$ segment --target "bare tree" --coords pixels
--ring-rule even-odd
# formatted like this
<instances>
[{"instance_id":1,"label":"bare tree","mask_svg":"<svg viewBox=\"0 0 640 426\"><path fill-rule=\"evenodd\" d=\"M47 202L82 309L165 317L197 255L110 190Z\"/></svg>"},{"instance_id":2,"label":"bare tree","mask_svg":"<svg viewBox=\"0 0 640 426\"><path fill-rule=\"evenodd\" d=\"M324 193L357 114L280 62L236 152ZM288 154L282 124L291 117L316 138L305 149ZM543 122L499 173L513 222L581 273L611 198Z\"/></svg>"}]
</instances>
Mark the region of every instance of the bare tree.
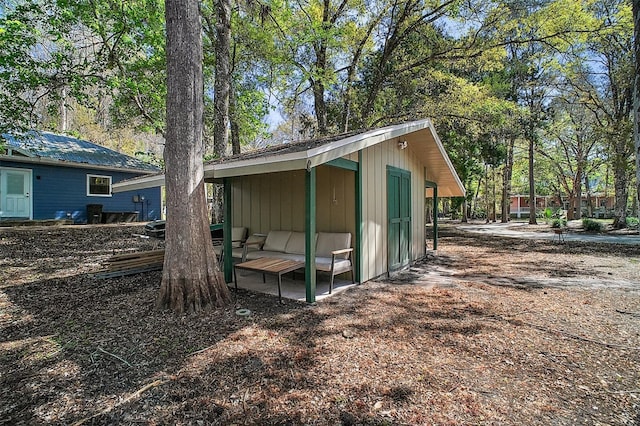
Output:
<instances>
[{"instance_id":1,"label":"bare tree","mask_svg":"<svg viewBox=\"0 0 640 426\"><path fill-rule=\"evenodd\" d=\"M166 237L166 247L162 282L157 304L161 308L168 307L178 313L199 311L209 306L229 304L230 294L219 268L211 241L205 194L203 164L203 88L201 20L198 0L165 0L167 41L167 112L165 153L167 210Z\"/></svg>"}]
</instances>

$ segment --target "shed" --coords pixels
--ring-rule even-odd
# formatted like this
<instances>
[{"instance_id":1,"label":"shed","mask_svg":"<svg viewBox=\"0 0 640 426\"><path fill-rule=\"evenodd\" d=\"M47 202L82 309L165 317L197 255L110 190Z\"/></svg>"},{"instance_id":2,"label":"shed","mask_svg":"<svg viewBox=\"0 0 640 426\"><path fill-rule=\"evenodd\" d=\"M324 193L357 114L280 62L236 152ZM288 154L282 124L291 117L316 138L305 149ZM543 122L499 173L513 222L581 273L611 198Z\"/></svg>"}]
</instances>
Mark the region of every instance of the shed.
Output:
<instances>
[{"instance_id":1,"label":"shed","mask_svg":"<svg viewBox=\"0 0 640 426\"><path fill-rule=\"evenodd\" d=\"M355 278L357 282L365 282L402 268L425 255L426 219L425 198L464 196L465 190L446 153L431 121L424 119L350 134L280 145L207 163L204 167L205 181L224 183L225 203L225 235L231 235L230 228L240 226L248 228L250 234L279 230L305 232L306 248L313 247L312 241L317 232L348 232L352 234L355 253ZM312 250L306 250L305 277L307 303L315 302L316 278L315 261ZM137 189L164 184L164 175L154 175L114 185L114 191ZM224 266L225 280L231 282L233 266L231 256L226 256ZM229 238L225 242L227 252L231 251L231 242ZM436 231L438 214L434 214L434 227ZM436 232L434 236L434 246L438 243Z\"/></svg>"},{"instance_id":2,"label":"shed","mask_svg":"<svg viewBox=\"0 0 640 426\"><path fill-rule=\"evenodd\" d=\"M152 188L116 194L112 194L112 184L139 176L158 173L159 169L154 165L87 141L64 135L34 131L20 137L3 134L0 152L0 220L25 220L70 219L77 223L132 220L149 220L161 218L161 188Z\"/></svg>"}]
</instances>

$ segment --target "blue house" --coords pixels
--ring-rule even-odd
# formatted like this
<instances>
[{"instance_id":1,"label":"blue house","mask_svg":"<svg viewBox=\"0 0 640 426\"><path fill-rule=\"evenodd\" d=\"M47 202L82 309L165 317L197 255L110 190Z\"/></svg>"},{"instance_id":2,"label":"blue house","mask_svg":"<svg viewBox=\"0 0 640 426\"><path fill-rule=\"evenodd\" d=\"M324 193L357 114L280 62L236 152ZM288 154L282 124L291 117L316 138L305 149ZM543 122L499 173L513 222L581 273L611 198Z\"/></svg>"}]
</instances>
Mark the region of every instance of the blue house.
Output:
<instances>
[{"instance_id":1,"label":"blue house","mask_svg":"<svg viewBox=\"0 0 640 426\"><path fill-rule=\"evenodd\" d=\"M4 134L0 143L0 220L15 219L35 220L58 219L70 219L77 223L100 223L120 221L143 221L159 219L161 215L161 192L159 187L113 194L112 185L117 182L139 176L154 174L160 171L157 167L137 159L84 140L45 132L32 132L20 139Z\"/></svg>"}]
</instances>

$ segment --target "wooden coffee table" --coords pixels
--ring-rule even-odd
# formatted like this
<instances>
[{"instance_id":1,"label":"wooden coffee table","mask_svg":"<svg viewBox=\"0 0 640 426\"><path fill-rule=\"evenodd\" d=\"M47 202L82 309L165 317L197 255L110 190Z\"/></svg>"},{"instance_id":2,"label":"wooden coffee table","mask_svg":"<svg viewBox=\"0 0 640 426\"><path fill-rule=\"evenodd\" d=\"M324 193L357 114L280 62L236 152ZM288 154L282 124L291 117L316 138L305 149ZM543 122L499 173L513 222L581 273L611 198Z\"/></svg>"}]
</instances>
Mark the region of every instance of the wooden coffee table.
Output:
<instances>
[{"instance_id":1,"label":"wooden coffee table","mask_svg":"<svg viewBox=\"0 0 640 426\"><path fill-rule=\"evenodd\" d=\"M237 276L236 269L242 269L262 273L263 275L263 282L265 282L265 275L267 274L277 276L278 280L278 291L279 301L282 302L281 291L281 281L282 275L304 267L304 262L285 259L273 258L268 258L264 257L240 263L236 263L234 266L234 278L235 288L237 291Z\"/></svg>"}]
</instances>

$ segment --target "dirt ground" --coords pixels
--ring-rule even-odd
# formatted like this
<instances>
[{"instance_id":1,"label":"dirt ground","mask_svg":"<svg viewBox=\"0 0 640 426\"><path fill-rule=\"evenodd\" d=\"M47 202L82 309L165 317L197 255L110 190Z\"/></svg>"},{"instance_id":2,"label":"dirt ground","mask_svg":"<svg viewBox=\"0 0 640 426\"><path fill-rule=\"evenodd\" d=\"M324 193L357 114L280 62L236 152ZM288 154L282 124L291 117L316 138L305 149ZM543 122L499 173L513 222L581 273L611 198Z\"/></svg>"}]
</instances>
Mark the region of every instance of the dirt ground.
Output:
<instances>
[{"instance_id":1,"label":"dirt ground","mask_svg":"<svg viewBox=\"0 0 640 426\"><path fill-rule=\"evenodd\" d=\"M185 317L153 309L160 282L160 272L103 280L91 276L111 254L158 248L163 243L138 237L141 226L92 226L0 229L0 424L144 424L243 425L247 424L370 425L639 425L640 417L640 247L608 244L555 243L462 233L449 224L441 228L440 250L394 278L365 283L312 306L291 301L279 306L276 297L242 291L233 294L234 304L225 309ZM250 309L250 316L235 315L238 308Z\"/></svg>"}]
</instances>

